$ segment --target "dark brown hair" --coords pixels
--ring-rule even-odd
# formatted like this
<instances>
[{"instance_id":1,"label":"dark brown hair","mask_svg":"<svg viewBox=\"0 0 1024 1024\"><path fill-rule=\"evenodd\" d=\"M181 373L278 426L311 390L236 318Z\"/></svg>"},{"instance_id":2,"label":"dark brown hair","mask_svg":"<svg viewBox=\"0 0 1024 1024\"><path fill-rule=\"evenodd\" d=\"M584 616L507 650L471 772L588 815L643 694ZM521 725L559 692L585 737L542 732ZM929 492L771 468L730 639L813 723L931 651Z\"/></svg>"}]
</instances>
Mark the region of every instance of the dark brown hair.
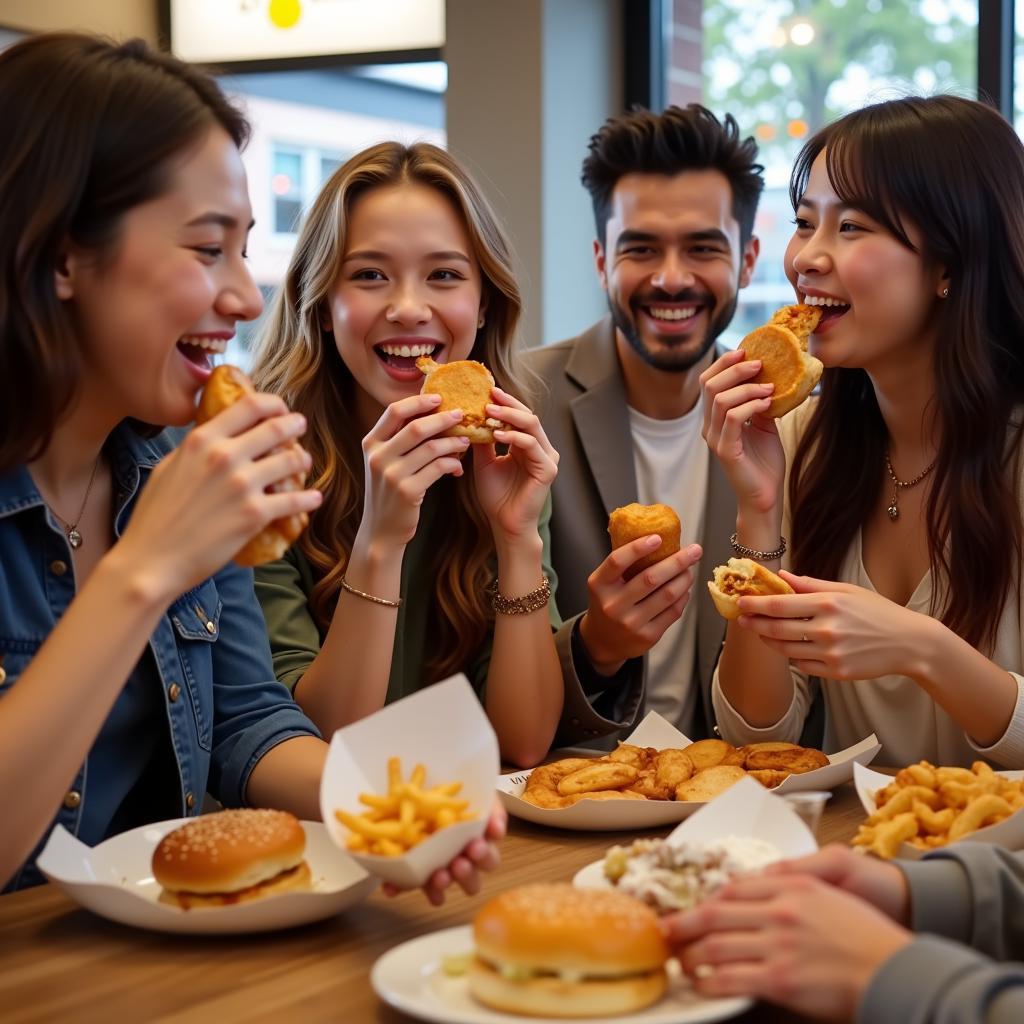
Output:
<instances>
[{"instance_id":1,"label":"dark brown hair","mask_svg":"<svg viewBox=\"0 0 1024 1024\"><path fill-rule=\"evenodd\" d=\"M728 113L721 121L704 106L694 103L682 108L670 105L660 115L641 108L607 120L600 130L591 137L582 170L582 181L592 199L598 239L604 244L613 191L620 178L631 173L674 175L687 171L718 170L729 182L732 194L732 212L739 225L741 245L745 245L752 235L757 206L764 185L762 165L756 162L758 150L753 137L741 138L736 120Z\"/></svg>"},{"instance_id":2,"label":"dark brown hair","mask_svg":"<svg viewBox=\"0 0 1024 1024\"><path fill-rule=\"evenodd\" d=\"M248 124L209 77L172 57L152 51L141 39L118 45L96 37L71 33L42 35L17 43L0 55L0 137L4 142L0 161L0 313L0 472L39 456L47 447L54 429L73 398L80 371L80 349L66 307L57 298L54 280L62 247L70 242L103 258L116 243L122 216L133 207L159 196L167 186L171 159L197 142L212 125L221 125L240 148L248 138Z\"/></svg>"},{"instance_id":3,"label":"dark brown hair","mask_svg":"<svg viewBox=\"0 0 1024 1024\"><path fill-rule=\"evenodd\" d=\"M937 326L932 407L940 442L925 511L932 578L948 581L946 605L931 609L948 627L977 648L991 649L1005 601L1018 582L1022 550L1021 510L1017 499L1024 379L1024 148L1010 125L997 112L978 102L951 96L905 98L871 106L848 115L818 132L800 152L791 181L791 199L798 206L815 159L824 150L829 181L842 201L862 210L912 251L907 225L921 234L921 259L948 272L949 297L942 300ZM820 397L793 459L789 494L793 517L793 565L798 572L835 580L846 552L880 496L887 433L868 374L862 369L829 368L824 371Z\"/></svg>"}]
</instances>

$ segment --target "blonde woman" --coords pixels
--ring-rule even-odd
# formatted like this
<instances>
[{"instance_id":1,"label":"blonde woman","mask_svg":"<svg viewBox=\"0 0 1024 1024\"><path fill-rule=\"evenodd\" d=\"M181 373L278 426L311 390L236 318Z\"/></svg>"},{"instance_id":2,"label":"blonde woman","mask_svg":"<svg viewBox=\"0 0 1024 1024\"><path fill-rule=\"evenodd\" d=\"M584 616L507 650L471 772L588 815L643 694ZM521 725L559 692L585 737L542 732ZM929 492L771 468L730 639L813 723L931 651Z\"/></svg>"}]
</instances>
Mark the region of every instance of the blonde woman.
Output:
<instances>
[{"instance_id":1,"label":"blonde woman","mask_svg":"<svg viewBox=\"0 0 1024 1024\"><path fill-rule=\"evenodd\" d=\"M428 144L381 143L353 157L332 176L309 212L288 272L259 346L255 376L259 388L282 396L309 421L305 444L312 456L312 483L325 497L304 536L285 558L257 572L257 591L264 608L277 674L326 735L404 695L460 670L476 684L506 760L525 765L536 763L550 747L563 706L563 681L552 630L558 627L547 548L547 499L559 460L532 411L518 398L525 393L514 371L513 340L521 311L506 238L478 189L448 153ZM471 358L487 364L498 384L487 412L504 424L494 435L504 451L443 435L461 415L437 412L438 397L420 394L422 376L413 364L420 354L442 362Z\"/></svg>"}]
</instances>

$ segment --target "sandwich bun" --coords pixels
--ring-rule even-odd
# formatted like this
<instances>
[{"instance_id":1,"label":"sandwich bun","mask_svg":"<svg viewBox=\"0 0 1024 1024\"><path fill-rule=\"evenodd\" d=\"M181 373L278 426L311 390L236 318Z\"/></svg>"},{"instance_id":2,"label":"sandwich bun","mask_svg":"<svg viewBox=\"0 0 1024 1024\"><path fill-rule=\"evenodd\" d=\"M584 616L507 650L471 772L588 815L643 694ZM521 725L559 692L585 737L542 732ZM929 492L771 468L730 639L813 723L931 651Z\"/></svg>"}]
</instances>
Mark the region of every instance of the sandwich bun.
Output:
<instances>
[{"instance_id":1,"label":"sandwich bun","mask_svg":"<svg viewBox=\"0 0 1024 1024\"><path fill-rule=\"evenodd\" d=\"M297 539L308 524L307 513L299 513L274 520L248 541L235 555L233 560L239 565L249 567L260 565L281 558L290 545ZM251 380L240 368L225 364L215 367L202 392L196 414L196 425L203 424L254 390ZM275 493L302 490L306 484L302 476L294 475L277 482L269 489ZM293 440L281 448L298 447Z\"/></svg>"},{"instance_id":2,"label":"sandwich bun","mask_svg":"<svg viewBox=\"0 0 1024 1024\"><path fill-rule=\"evenodd\" d=\"M633 503L613 510L609 518L608 530L614 550L641 537L656 534L661 538L661 543L656 550L644 556L631 565L624 574L626 578L631 578L650 566L679 551L681 526L678 516L671 507L658 503L647 505Z\"/></svg>"},{"instance_id":3,"label":"sandwich bun","mask_svg":"<svg viewBox=\"0 0 1024 1024\"><path fill-rule=\"evenodd\" d=\"M726 619L735 620L740 614L738 603L741 596L762 596L774 594L793 594L793 589L784 579L755 561L748 559L730 558L727 564L715 568L713 581L708 581L707 585L717 611Z\"/></svg>"},{"instance_id":4,"label":"sandwich bun","mask_svg":"<svg viewBox=\"0 0 1024 1024\"><path fill-rule=\"evenodd\" d=\"M231 905L285 892L312 889L312 877L308 866L303 859L306 839L301 823L287 811L242 809L203 815L167 834L155 848L152 858L154 879L163 887L159 900L186 909Z\"/></svg>"},{"instance_id":5,"label":"sandwich bun","mask_svg":"<svg viewBox=\"0 0 1024 1024\"><path fill-rule=\"evenodd\" d=\"M615 891L580 890L567 883L523 885L491 899L477 914L473 926L476 952L468 971L469 990L478 1001L495 1009L518 1014L563 1018L612 1016L634 1012L656 1002L666 991L665 963L669 954L655 911L629 896Z\"/></svg>"},{"instance_id":6,"label":"sandwich bun","mask_svg":"<svg viewBox=\"0 0 1024 1024\"><path fill-rule=\"evenodd\" d=\"M493 402L492 390L495 386L494 378L486 366L474 360L462 360L439 364L429 357L421 356L416 361L416 367L425 375L420 394L439 394L442 400L437 412L461 409L464 415L462 421L445 431L442 436L466 436L475 444L494 444L494 430L503 427L501 421L487 417L485 407Z\"/></svg>"},{"instance_id":7,"label":"sandwich bun","mask_svg":"<svg viewBox=\"0 0 1024 1024\"><path fill-rule=\"evenodd\" d=\"M779 310L768 324L757 328L743 339L739 346L744 352L747 360L761 360L761 370L753 379L753 383L771 383L775 385L769 407L762 415L777 418L797 407L807 398L820 379L824 365L807 351L808 339L820 320L821 308L795 304Z\"/></svg>"}]
</instances>

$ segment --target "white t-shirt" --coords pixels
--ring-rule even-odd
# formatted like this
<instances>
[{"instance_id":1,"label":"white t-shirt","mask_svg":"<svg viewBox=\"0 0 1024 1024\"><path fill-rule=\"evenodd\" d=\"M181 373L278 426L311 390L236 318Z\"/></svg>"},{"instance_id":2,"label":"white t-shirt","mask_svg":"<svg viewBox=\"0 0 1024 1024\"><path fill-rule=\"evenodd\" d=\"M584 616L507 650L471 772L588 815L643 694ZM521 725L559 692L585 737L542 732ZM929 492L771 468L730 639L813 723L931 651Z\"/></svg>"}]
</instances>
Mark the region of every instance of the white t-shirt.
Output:
<instances>
[{"instance_id":1,"label":"white t-shirt","mask_svg":"<svg viewBox=\"0 0 1024 1024\"><path fill-rule=\"evenodd\" d=\"M639 502L643 504L663 503L673 508L681 520L681 546L700 543L703 537L709 451L701 436L702 404L699 399L694 408L682 418L670 420L653 419L630 408L629 413ZM656 711L688 735L692 735L698 685L694 677L697 624L696 587L680 620L672 624L650 651L647 660L647 708Z\"/></svg>"}]
</instances>

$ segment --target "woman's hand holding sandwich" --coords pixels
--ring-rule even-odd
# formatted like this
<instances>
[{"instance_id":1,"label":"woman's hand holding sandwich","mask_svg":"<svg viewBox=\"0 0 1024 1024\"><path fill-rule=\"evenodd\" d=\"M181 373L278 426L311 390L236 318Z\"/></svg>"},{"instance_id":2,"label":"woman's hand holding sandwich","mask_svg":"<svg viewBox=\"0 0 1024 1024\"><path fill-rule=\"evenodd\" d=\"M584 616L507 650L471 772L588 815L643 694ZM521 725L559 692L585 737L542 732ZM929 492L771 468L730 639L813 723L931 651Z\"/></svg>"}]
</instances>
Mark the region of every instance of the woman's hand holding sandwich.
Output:
<instances>
[{"instance_id":1,"label":"woman's hand holding sandwich","mask_svg":"<svg viewBox=\"0 0 1024 1024\"><path fill-rule=\"evenodd\" d=\"M793 587L794 595L741 596L737 625L757 635L763 643L787 658L802 673L838 680L868 679L895 674L921 679L928 654L934 644L935 621L864 588L782 572L781 577Z\"/></svg>"}]
</instances>

